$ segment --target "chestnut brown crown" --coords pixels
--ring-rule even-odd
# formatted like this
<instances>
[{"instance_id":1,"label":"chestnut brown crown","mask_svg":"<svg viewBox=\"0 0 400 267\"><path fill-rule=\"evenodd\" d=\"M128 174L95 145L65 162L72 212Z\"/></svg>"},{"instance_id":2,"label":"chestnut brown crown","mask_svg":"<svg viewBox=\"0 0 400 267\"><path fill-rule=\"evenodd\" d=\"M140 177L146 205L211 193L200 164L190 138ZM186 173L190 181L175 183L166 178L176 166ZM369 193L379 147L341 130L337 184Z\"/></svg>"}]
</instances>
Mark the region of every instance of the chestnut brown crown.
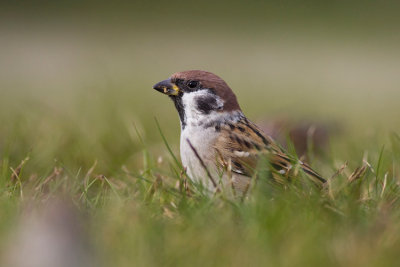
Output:
<instances>
[{"instance_id":1,"label":"chestnut brown crown","mask_svg":"<svg viewBox=\"0 0 400 267\"><path fill-rule=\"evenodd\" d=\"M178 72L173 74L171 77L171 82L177 85L180 89L184 91L191 90L196 90L207 89L211 91L221 98L224 102L224 111L241 110L237 100L236 96L226 82L218 76L210 72L199 70L190 70L188 71Z\"/></svg>"}]
</instances>

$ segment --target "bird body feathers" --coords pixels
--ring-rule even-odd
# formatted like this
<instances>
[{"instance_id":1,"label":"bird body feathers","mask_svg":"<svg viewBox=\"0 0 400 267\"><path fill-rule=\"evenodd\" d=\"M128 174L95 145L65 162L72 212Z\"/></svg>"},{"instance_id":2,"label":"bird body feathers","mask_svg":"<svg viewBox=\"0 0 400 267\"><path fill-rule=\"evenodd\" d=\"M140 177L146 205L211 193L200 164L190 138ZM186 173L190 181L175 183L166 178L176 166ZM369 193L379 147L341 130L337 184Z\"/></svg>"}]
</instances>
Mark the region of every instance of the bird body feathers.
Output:
<instances>
[{"instance_id":1,"label":"bird body feathers","mask_svg":"<svg viewBox=\"0 0 400 267\"><path fill-rule=\"evenodd\" d=\"M232 183L235 190L244 193L248 189L251 179L255 175L255 171L263 158L269 162L270 172L277 181L295 176L298 169L302 169L312 181L322 185L326 181L306 164L289 155L269 136L264 133L253 123L246 118L241 110L234 94L227 84L220 78L212 73L201 71L187 71L174 74L171 78L155 85L154 89L169 95L175 104L181 120L181 129L180 152L183 165L186 169L189 176L194 180L202 182L209 190L216 190L219 184L214 181L219 181L223 184Z\"/></svg>"}]
</instances>

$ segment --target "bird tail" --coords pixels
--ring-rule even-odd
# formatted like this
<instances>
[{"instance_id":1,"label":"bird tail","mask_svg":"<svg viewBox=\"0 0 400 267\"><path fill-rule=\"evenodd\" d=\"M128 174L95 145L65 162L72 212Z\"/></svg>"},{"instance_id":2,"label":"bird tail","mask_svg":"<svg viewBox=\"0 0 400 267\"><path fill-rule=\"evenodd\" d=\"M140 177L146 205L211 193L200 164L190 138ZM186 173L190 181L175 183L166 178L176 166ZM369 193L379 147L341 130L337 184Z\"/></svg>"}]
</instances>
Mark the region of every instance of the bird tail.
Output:
<instances>
[{"instance_id":1,"label":"bird tail","mask_svg":"<svg viewBox=\"0 0 400 267\"><path fill-rule=\"evenodd\" d=\"M306 174L312 178L314 182L321 184L325 184L327 181L319 174L315 171L308 165L307 164L300 161L299 162L301 168Z\"/></svg>"},{"instance_id":2,"label":"bird tail","mask_svg":"<svg viewBox=\"0 0 400 267\"><path fill-rule=\"evenodd\" d=\"M271 161L272 168L276 171L276 175L273 176L277 180L282 180L282 176L289 178L296 175L296 169L298 168L293 168L291 162L295 161L289 158L286 154L280 153L276 153L272 156ZM304 172L311 180L313 182L318 185L324 185L327 181L322 176L315 171L307 164L299 160L296 160L296 165L300 167ZM280 178L277 176L281 176Z\"/></svg>"}]
</instances>

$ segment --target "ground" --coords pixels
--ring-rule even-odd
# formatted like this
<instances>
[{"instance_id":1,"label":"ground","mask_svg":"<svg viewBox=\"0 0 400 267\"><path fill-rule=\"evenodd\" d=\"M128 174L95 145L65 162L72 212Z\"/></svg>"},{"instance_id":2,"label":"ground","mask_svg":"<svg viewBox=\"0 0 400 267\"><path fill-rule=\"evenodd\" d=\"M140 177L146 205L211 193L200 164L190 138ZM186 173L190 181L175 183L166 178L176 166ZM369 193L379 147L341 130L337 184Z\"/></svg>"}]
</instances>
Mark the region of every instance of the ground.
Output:
<instances>
[{"instance_id":1,"label":"ground","mask_svg":"<svg viewBox=\"0 0 400 267\"><path fill-rule=\"evenodd\" d=\"M52 266L52 262L61 262L66 266L261 266L397 266L400 245L399 177L400 163L400 137L398 100L400 96L398 33L394 26L399 14L390 8L367 6L359 14L356 4L349 7L334 6L322 16L293 8L290 21L282 23L285 7L275 6L273 18L249 16L254 7L238 8L223 20L217 17L224 9L217 7L207 15L215 19L205 21L195 12L184 16L198 16L187 24L156 18L157 12L133 18L105 9L88 23L85 16L69 17L67 8L62 19L35 20L31 23L12 22L15 14L10 11L1 29L0 55L3 59L0 64L0 263L17 266ZM179 120L172 103L165 96L154 91L151 86L174 72L187 69L202 69L214 72L226 80L236 93L244 113L255 122L261 123L284 118L296 123L309 122L328 126L329 142L317 154L311 149L307 152L311 165L330 181L322 191L306 183L301 175L292 183L278 185L265 178L259 179L245 199L232 199L223 194L209 195L189 182L179 164ZM247 12L247 20L238 20L238 15ZM344 10L357 11L358 17L347 14ZM199 26L194 35L192 25ZM102 21L104 13L109 23ZM297 23L299 16L305 19Z\"/></svg>"}]
</instances>

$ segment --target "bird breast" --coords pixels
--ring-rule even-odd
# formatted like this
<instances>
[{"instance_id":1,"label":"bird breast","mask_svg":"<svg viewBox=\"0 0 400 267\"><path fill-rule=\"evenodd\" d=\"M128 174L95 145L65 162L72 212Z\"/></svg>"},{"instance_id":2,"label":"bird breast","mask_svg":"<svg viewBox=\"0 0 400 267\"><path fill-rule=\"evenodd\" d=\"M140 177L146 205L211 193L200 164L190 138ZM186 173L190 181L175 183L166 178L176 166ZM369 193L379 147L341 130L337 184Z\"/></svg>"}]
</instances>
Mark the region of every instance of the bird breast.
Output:
<instances>
[{"instance_id":1,"label":"bird breast","mask_svg":"<svg viewBox=\"0 0 400 267\"><path fill-rule=\"evenodd\" d=\"M216 131L214 127L205 128L202 126L195 126L190 124L181 131L180 146L180 151L182 163L188 174L190 178L198 182L201 182L212 190L212 184L208 181L208 177L204 168L200 162L200 160L193 150L189 144L190 143L196 151L201 159L205 164L207 166L208 170L214 172L215 166L215 155L213 146L218 136Z\"/></svg>"}]
</instances>

